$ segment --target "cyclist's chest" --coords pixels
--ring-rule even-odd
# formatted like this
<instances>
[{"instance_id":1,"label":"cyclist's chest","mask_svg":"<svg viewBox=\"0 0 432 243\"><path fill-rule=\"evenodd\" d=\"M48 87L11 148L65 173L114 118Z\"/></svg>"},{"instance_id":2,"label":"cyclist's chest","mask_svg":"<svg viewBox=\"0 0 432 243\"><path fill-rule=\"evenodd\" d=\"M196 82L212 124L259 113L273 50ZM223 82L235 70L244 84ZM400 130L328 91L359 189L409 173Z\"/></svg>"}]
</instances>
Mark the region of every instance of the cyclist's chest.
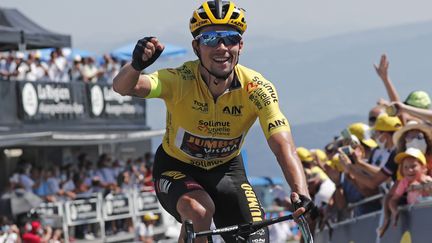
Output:
<instances>
[{"instance_id":1,"label":"cyclist's chest","mask_svg":"<svg viewBox=\"0 0 432 243\"><path fill-rule=\"evenodd\" d=\"M239 89L221 94L217 99L213 99L210 93L206 93L199 90L195 90L182 98L170 109L172 120L176 126L184 128L189 131L204 135L223 136L230 136L241 133L249 128L256 118L256 114L248 99L248 94Z\"/></svg>"}]
</instances>

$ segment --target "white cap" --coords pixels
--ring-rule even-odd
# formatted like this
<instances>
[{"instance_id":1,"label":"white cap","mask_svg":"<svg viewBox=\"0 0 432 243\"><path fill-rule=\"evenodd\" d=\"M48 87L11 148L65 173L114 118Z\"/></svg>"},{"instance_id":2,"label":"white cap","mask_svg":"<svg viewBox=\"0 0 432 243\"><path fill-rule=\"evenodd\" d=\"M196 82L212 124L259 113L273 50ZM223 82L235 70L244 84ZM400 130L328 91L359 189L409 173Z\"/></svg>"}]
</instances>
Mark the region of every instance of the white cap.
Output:
<instances>
[{"instance_id":1,"label":"white cap","mask_svg":"<svg viewBox=\"0 0 432 243\"><path fill-rule=\"evenodd\" d=\"M78 54L74 56L74 61L79 62L82 60L81 56Z\"/></svg>"},{"instance_id":2,"label":"white cap","mask_svg":"<svg viewBox=\"0 0 432 243\"><path fill-rule=\"evenodd\" d=\"M15 57L19 59L23 59L25 55L24 54L23 52L16 52Z\"/></svg>"}]
</instances>

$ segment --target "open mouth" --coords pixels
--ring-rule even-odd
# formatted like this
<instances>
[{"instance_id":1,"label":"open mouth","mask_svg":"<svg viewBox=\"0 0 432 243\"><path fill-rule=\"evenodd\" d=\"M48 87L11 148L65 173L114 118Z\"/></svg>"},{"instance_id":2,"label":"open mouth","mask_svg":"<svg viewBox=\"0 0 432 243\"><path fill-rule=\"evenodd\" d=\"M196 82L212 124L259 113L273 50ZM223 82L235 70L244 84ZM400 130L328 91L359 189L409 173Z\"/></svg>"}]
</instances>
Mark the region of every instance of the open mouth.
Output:
<instances>
[{"instance_id":1,"label":"open mouth","mask_svg":"<svg viewBox=\"0 0 432 243\"><path fill-rule=\"evenodd\" d=\"M230 57L214 57L212 60L217 63L218 63L222 64L227 62L232 58Z\"/></svg>"}]
</instances>

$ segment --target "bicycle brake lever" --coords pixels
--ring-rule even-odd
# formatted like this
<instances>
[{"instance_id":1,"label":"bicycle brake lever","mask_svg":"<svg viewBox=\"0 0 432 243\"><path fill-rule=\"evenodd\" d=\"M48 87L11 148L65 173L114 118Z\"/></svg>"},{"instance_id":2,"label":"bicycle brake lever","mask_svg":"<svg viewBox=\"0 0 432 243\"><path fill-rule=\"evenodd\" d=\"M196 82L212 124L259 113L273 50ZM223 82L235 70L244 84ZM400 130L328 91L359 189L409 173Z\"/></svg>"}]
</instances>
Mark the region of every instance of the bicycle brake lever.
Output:
<instances>
[{"instance_id":1,"label":"bicycle brake lever","mask_svg":"<svg viewBox=\"0 0 432 243\"><path fill-rule=\"evenodd\" d=\"M305 242L308 243L313 243L313 237L306 219L304 215L302 215L298 217L298 222L297 222L301 231ZM294 203L299 203L301 202L300 198L298 198L298 200Z\"/></svg>"}]
</instances>

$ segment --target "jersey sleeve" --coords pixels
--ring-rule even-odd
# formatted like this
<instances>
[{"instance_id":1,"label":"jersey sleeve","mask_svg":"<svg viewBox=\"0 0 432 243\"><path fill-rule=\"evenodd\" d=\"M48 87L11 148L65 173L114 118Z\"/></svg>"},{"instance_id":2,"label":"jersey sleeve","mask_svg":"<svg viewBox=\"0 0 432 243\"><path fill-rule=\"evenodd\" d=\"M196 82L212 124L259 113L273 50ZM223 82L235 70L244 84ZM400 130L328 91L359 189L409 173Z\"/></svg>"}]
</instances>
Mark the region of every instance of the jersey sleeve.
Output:
<instances>
[{"instance_id":1,"label":"jersey sleeve","mask_svg":"<svg viewBox=\"0 0 432 243\"><path fill-rule=\"evenodd\" d=\"M262 77L256 76L247 85L246 89L249 94L249 100L252 102L256 109L261 127L267 140L271 135L284 131L290 131L290 127L289 123L287 119L280 110L278 98L276 90L272 83L266 80Z\"/></svg>"},{"instance_id":2,"label":"jersey sleeve","mask_svg":"<svg viewBox=\"0 0 432 243\"><path fill-rule=\"evenodd\" d=\"M179 84L179 80L178 71L175 69L162 69L150 74L146 74L149 79L150 79L151 87L150 93L144 98L160 98L165 100L174 98L177 87Z\"/></svg>"}]
</instances>

